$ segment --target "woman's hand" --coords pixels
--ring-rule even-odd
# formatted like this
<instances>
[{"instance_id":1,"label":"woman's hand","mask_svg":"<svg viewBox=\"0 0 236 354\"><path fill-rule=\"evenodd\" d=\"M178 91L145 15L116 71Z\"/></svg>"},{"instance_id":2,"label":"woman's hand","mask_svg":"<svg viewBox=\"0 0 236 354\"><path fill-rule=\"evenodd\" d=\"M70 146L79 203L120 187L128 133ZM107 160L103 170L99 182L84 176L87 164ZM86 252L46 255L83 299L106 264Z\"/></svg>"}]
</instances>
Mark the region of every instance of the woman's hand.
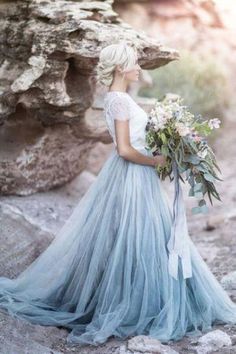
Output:
<instances>
[{"instance_id":1,"label":"woman's hand","mask_svg":"<svg viewBox=\"0 0 236 354\"><path fill-rule=\"evenodd\" d=\"M164 166L166 163L166 157L162 155L157 155L152 158L154 159L153 166L155 167L160 166Z\"/></svg>"}]
</instances>

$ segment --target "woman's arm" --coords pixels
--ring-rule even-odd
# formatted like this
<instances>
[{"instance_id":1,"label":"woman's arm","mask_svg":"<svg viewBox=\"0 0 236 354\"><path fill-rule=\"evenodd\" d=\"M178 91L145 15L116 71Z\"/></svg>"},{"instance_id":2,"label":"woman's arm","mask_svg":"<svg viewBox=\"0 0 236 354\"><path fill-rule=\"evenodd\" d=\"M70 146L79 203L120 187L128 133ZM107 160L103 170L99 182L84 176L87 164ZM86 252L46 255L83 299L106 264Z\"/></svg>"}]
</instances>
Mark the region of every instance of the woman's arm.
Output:
<instances>
[{"instance_id":1,"label":"woman's arm","mask_svg":"<svg viewBox=\"0 0 236 354\"><path fill-rule=\"evenodd\" d=\"M119 155L125 159L126 159L135 163L154 166L159 165L163 165L165 162L165 158L162 156L154 156L152 157L146 156L131 146L130 142L129 125L129 121L127 120L121 120L115 119L114 121L117 146L117 150Z\"/></svg>"}]
</instances>

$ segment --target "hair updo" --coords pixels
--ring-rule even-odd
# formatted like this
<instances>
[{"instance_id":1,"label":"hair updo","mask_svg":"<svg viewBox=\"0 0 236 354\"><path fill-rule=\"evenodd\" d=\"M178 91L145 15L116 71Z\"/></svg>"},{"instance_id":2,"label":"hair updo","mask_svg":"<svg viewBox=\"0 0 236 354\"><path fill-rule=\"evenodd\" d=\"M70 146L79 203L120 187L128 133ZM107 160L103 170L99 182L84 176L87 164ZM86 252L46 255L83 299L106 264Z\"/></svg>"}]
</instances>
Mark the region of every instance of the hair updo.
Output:
<instances>
[{"instance_id":1,"label":"hair updo","mask_svg":"<svg viewBox=\"0 0 236 354\"><path fill-rule=\"evenodd\" d=\"M96 68L96 80L102 84L106 86L110 86L112 82L113 78L113 74L115 69L118 64L123 70L131 68L135 65L138 57L136 48L131 44L123 40L118 43L109 45L103 48L100 53L99 57L99 61Z\"/></svg>"}]
</instances>

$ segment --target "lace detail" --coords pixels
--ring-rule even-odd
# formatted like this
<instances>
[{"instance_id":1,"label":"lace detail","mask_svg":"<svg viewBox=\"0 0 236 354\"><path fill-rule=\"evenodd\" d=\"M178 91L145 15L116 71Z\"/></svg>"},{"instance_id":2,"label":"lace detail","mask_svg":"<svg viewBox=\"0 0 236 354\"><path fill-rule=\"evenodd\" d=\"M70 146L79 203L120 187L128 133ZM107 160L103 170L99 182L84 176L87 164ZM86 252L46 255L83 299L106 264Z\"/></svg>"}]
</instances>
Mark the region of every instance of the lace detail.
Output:
<instances>
[{"instance_id":1,"label":"lace detail","mask_svg":"<svg viewBox=\"0 0 236 354\"><path fill-rule=\"evenodd\" d=\"M128 93L119 91L110 91L105 94L104 100L104 116L108 130L112 138L115 145L117 146L115 130L115 120L129 120L129 128L130 142L133 147L138 150L142 152L146 153L145 144L146 146L145 135L145 129L147 121L147 114L134 100Z\"/></svg>"},{"instance_id":2,"label":"lace detail","mask_svg":"<svg viewBox=\"0 0 236 354\"><path fill-rule=\"evenodd\" d=\"M108 103L106 112L110 118L123 121L128 120L130 120L130 104L125 92L109 92L107 97L109 97L110 98Z\"/></svg>"}]
</instances>

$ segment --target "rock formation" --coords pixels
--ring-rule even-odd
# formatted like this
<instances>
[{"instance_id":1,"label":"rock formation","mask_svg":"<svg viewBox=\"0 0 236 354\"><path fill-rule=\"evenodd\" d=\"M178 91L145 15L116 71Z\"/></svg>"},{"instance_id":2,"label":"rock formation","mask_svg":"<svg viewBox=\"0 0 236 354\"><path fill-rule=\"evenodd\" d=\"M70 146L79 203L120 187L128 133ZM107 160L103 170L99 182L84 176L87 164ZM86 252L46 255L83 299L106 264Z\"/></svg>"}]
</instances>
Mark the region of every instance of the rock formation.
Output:
<instances>
[{"instance_id":1,"label":"rock formation","mask_svg":"<svg viewBox=\"0 0 236 354\"><path fill-rule=\"evenodd\" d=\"M94 95L97 86L94 71L101 48L120 39L129 39L139 47L140 66L144 69L152 69L165 64L178 57L177 51L162 46L157 40L147 37L144 33L133 30L131 26L124 23L112 9L112 1L97 1L35 0L29 1L25 0L18 2L4 1L0 3L1 26L1 65L0 69L1 85L0 114L0 194L12 194L25 195L59 186L70 180L85 169L88 153L97 141L106 143L110 141L105 124L101 117L102 109L93 109Z\"/></svg>"}]
</instances>

